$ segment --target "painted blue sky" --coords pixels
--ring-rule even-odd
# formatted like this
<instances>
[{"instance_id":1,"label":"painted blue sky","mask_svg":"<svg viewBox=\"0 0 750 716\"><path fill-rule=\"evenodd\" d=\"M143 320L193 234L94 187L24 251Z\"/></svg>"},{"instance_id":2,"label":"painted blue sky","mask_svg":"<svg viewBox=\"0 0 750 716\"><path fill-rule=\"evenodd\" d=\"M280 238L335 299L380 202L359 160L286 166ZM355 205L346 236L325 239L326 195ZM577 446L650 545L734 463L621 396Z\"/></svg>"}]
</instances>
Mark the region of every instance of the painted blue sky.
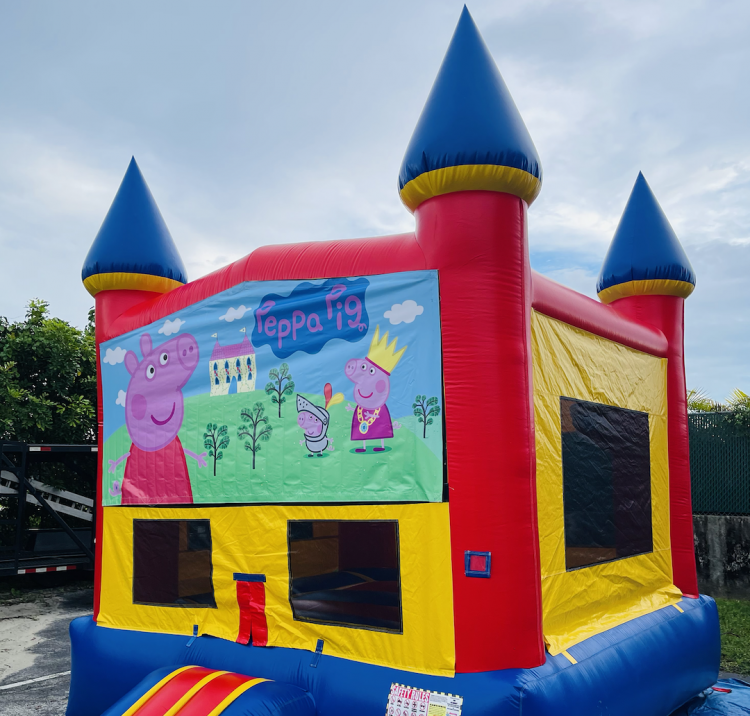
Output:
<instances>
[{"instance_id":1,"label":"painted blue sky","mask_svg":"<svg viewBox=\"0 0 750 716\"><path fill-rule=\"evenodd\" d=\"M422 393L442 397L442 386L438 285L436 271L421 271L369 277L364 296L369 323L368 328L352 342L333 337L314 355L300 350L285 358L277 357L268 345L255 345L257 371L255 390L263 390L269 379L269 370L287 362L295 384L295 393L323 395L325 382L331 383L333 392L342 392L347 400L352 402L354 384L345 376L344 367L349 359L366 357L377 325L381 336L388 332L388 343L397 338L396 350L407 347L391 375L391 391L387 404L393 419L411 414L415 395ZM150 334L154 348L178 335L190 334L198 341L200 362L182 391L185 397L208 393L210 389L210 356L217 339L222 346L240 343L245 335L251 339L256 322L254 311L270 292L287 297L300 282L296 281L247 282L175 313L151 325L104 343L101 349L105 440L125 422L124 397L119 391L126 391L130 377L124 365L125 352L133 350L140 362L142 357L139 347L140 336L146 331ZM294 307L310 313L316 306L299 302ZM294 405L294 395L286 399L290 405ZM328 325L325 315L321 315L324 324ZM324 331L315 335L330 335Z\"/></svg>"},{"instance_id":2,"label":"painted blue sky","mask_svg":"<svg viewBox=\"0 0 750 716\"><path fill-rule=\"evenodd\" d=\"M0 315L19 319L29 298L47 298L54 314L81 326L92 301L80 283L80 268L131 158L135 154L192 277L199 277L267 243L377 235L412 230L413 219L398 201L395 184L400 162L457 21L463 3L442 1L358 3L145 2L112 3L42 0L32 3L0 3L0 249L4 271L0 287ZM750 136L746 125L750 107L750 5L744 1L636 0L629 2L480 0L469 5L536 144L544 170L544 186L528 217L532 266L555 279L593 296L596 275L639 169L643 171L684 246L698 277L697 291L687 300L687 382L722 400L735 385L750 392L748 309L750 302Z\"/></svg>"}]
</instances>

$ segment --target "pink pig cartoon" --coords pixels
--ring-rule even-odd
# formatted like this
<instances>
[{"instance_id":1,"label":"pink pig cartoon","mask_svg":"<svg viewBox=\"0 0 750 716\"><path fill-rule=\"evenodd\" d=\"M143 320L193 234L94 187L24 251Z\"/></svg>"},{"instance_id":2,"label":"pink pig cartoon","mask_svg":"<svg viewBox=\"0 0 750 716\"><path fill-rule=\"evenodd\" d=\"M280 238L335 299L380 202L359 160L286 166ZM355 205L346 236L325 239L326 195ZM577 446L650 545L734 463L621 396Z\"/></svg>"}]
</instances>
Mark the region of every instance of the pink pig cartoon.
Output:
<instances>
[{"instance_id":1,"label":"pink pig cartoon","mask_svg":"<svg viewBox=\"0 0 750 716\"><path fill-rule=\"evenodd\" d=\"M394 426L398 429L400 425L392 423L386 402L390 394L390 376L406 350L406 345L396 353L397 338L388 346L388 331L381 339L378 326L377 326L366 358L353 358L346 363L345 374L354 384L353 393L357 408L347 406L347 410L353 410L351 433L351 441L362 440L362 448L356 448L357 453L366 453L366 439L380 439L380 447L373 447L374 452L381 452L385 450L384 439L393 437Z\"/></svg>"},{"instance_id":2,"label":"pink pig cartoon","mask_svg":"<svg viewBox=\"0 0 750 716\"><path fill-rule=\"evenodd\" d=\"M124 361L131 378L127 389L125 408L127 430L132 442L130 451L116 460L109 460L109 472L114 472L121 461L127 460L121 487L117 482L111 494L121 494L123 504L193 503L193 499L185 455L197 461L199 467L206 467L206 452L197 454L183 448L178 436L184 415L183 389L199 362L199 348L195 338L188 334L177 336L153 349L150 334L144 333L140 339L140 348L143 358L140 363L134 351L127 351Z\"/></svg>"}]
</instances>

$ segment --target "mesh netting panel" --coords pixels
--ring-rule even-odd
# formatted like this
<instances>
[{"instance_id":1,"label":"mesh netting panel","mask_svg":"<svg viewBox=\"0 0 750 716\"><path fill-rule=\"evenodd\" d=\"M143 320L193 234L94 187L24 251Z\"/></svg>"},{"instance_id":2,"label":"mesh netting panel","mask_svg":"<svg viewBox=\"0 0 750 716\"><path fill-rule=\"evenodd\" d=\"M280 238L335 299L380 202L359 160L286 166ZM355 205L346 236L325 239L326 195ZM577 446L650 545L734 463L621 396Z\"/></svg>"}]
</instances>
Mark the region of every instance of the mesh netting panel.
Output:
<instances>
[{"instance_id":1,"label":"mesh netting panel","mask_svg":"<svg viewBox=\"0 0 750 716\"><path fill-rule=\"evenodd\" d=\"M728 413L692 413L688 415L690 450L690 458L693 513L699 514L750 515L750 436L745 434L727 421Z\"/></svg>"}]
</instances>

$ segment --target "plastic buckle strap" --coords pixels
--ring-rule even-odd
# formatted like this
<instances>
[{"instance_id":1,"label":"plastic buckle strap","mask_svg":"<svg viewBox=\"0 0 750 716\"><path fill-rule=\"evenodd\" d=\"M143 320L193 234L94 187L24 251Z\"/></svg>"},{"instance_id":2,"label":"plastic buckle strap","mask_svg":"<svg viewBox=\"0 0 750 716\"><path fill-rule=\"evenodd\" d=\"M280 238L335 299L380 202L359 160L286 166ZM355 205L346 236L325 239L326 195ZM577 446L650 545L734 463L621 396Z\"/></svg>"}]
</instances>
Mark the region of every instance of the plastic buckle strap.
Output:
<instances>
[{"instance_id":1,"label":"plastic buckle strap","mask_svg":"<svg viewBox=\"0 0 750 716\"><path fill-rule=\"evenodd\" d=\"M186 648L189 648L197 637L198 635L198 625L196 624L194 625L193 626L193 631L192 636L187 643Z\"/></svg>"},{"instance_id":2,"label":"plastic buckle strap","mask_svg":"<svg viewBox=\"0 0 750 716\"><path fill-rule=\"evenodd\" d=\"M313 659L310 665L313 668L317 668L320 658L322 654L324 643L324 639L318 639L314 655L313 654Z\"/></svg>"}]
</instances>

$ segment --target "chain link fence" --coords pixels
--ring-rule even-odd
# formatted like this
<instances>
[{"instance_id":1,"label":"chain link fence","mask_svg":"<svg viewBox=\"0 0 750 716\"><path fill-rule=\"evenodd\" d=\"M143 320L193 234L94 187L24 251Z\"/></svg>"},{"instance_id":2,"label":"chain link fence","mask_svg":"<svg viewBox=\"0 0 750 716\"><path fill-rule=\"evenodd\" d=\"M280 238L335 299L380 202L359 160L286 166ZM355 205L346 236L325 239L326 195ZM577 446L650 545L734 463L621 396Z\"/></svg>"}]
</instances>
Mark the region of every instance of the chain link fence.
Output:
<instances>
[{"instance_id":1,"label":"chain link fence","mask_svg":"<svg viewBox=\"0 0 750 716\"><path fill-rule=\"evenodd\" d=\"M750 515L750 436L741 432L727 421L728 413L717 412L713 413L692 413L688 415L693 514Z\"/></svg>"}]
</instances>

